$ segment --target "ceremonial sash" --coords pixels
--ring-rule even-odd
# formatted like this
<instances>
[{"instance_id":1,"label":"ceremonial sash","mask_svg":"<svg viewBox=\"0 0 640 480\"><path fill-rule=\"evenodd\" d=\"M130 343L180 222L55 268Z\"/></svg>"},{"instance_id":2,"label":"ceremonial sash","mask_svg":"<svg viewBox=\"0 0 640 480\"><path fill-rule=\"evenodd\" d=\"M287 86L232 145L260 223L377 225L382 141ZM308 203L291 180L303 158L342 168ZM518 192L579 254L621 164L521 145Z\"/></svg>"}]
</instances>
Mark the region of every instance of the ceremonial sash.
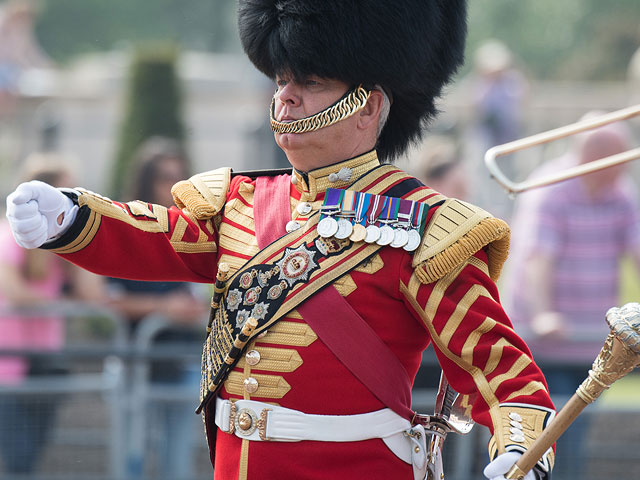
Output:
<instances>
[{"instance_id":1,"label":"ceremonial sash","mask_svg":"<svg viewBox=\"0 0 640 480\"><path fill-rule=\"evenodd\" d=\"M409 419L414 415L411 409L411 381L404 367L395 355L368 324L339 293L335 287L331 286L316 293L297 308L303 318L331 351L382 403L403 417ZM275 177L261 177L257 179L254 195L255 226L258 245L262 249L284 234L286 225L290 219L289 178L283 175ZM326 310L328 306L335 315L326 316Z\"/></svg>"},{"instance_id":2,"label":"ceremonial sash","mask_svg":"<svg viewBox=\"0 0 640 480\"><path fill-rule=\"evenodd\" d=\"M266 329L313 295L375 254L382 247L376 244L354 243L348 240L322 239L315 230L320 214L315 214L309 218L305 226L280 238L263 249L229 280L226 294L222 299L203 349L203 372L200 411L220 386L239 358L230 363L224 361L232 350L246 321L251 317L258 321L258 326L253 330L251 338Z\"/></svg>"}]
</instances>

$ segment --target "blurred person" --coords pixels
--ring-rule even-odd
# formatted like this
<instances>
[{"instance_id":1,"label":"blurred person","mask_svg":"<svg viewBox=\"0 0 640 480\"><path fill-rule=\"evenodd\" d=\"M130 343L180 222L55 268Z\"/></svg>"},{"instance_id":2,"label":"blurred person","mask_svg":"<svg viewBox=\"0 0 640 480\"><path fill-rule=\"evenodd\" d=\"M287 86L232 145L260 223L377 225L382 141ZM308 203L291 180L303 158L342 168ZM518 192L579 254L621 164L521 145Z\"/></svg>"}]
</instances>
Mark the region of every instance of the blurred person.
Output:
<instances>
[{"instance_id":1,"label":"blurred person","mask_svg":"<svg viewBox=\"0 0 640 480\"><path fill-rule=\"evenodd\" d=\"M473 56L473 69L466 81L471 91L471 119L465 135L465 158L473 158L472 171L475 180L472 185L471 198L483 208L490 208L493 213L508 219L511 214L512 203L506 194L490 177L484 166L484 155L489 148L515 140L522 136L524 107L529 88L528 81L521 70L515 63L513 53L504 43L496 39L488 39L479 46ZM500 165L510 179L516 173L509 160L510 156L504 156Z\"/></svg>"},{"instance_id":2,"label":"blurred person","mask_svg":"<svg viewBox=\"0 0 640 480\"><path fill-rule=\"evenodd\" d=\"M223 168L192 176L172 187L176 208L141 202L116 202L79 188L72 193L25 182L6 199L15 238L22 245L47 249L98 273L137 279L190 281L219 284L203 351L201 405L216 479L325 478L409 479L426 477L426 433L411 405L411 387L426 347L432 344L446 378L457 392L474 397L470 415L491 430L486 478L500 480L555 414L542 374L500 305L496 283L506 257L509 234L506 224L478 207L443 196L393 165L382 163L397 158L422 137L424 125L436 115L436 99L462 62L466 32L465 0L396 2L391 16L388 2L344 2L339 0L239 1L239 35L250 61L276 84L269 115L275 139L293 168L260 175ZM525 479L548 479L555 455L551 447ZM230 278L216 278L228 266Z\"/></svg>"},{"instance_id":3,"label":"blurred person","mask_svg":"<svg viewBox=\"0 0 640 480\"><path fill-rule=\"evenodd\" d=\"M22 74L30 69L49 68L54 64L49 57L41 48L35 36L34 29L34 20L37 12L33 1L27 0L10 0L0 5L0 118L12 112L16 98L20 91L20 83Z\"/></svg>"},{"instance_id":4,"label":"blurred person","mask_svg":"<svg viewBox=\"0 0 640 480\"><path fill-rule=\"evenodd\" d=\"M477 130L483 145L483 150L517 139L521 135L522 123L523 103L528 90L528 84L523 74L514 64L512 53L505 44L495 39L489 39L480 45L474 55L474 70L475 74L473 96Z\"/></svg>"},{"instance_id":5,"label":"blurred person","mask_svg":"<svg viewBox=\"0 0 640 480\"><path fill-rule=\"evenodd\" d=\"M536 360L540 361L552 394L571 396L584 379L608 332L604 319L606 311L619 302L621 258L630 253L640 268L640 215L637 190L626 173L628 166L624 164L522 194L518 200L514 215L511 256L508 269L511 273L505 303L515 326L527 340ZM533 173L533 178L626 151L630 146L630 133L625 124L615 123L577 135L569 150L563 157L548 162ZM568 478L578 478L586 458L581 450L584 445L587 423L581 416L558 441L559 452L566 452L557 463L555 475L572 474ZM586 115L584 119L594 117L594 112Z\"/></svg>"},{"instance_id":6,"label":"blurred person","mask_svg":"<svg viewBox=\"0 0 640 480\"><path fill-rule=\"evenodd\" d=\"M101 284L100 277L78 268L43 250L27 250L16 245L6 221L0 221L0 334L0 349L29 349L53 352L62 348L65 338L65 320L59 316L45 313L45 307L53 302L67 298L89 301L98 301L101 297ZM18 386L29 380L64 375L69 370L59 359L48 357L0 356L0 453L6 474L28 474L35 470L54 424L59 404L59 397L51 396L46 399L29 394L10 394L2 391L2 386ZM27 159L25 179L44 182L61 187L72 184L70 171L59 156L51 154L35 154ZM43 310L38 313L28 313L35 308Z\"/></svg>"},{"instance_id":7,"label":"blurred person","mask_svg":"<svg viewBox=\"0 0 640 480\"><path fill-rule=\"evenodd\" d=\"M466 200L469 194L469 176L458 150L453 140L446 138L430 137L422 145L417 159L415 168L418 178L427 186L449 197Z\"/></svg>"},{"instance_id":8,"label":"blurred person","mask_svg":"<svg viewBox=\"0 0 640 480\"><path fill-rule=\"evenodd\" d=\"M152 349L161 349L163 344L175 347L182 345L195 346L202 342L203 323L206 315L205 305L195 294L191 284L184 282L150 282L109 278L109 288L110 306L123 313L130 323L132 337L136 337L140 321L154 314L170 324L152 339ZM154 408L149 411L151 423L157 434L151 436L151 451L157 454L162 478L176 480L192 478L195 451L193 447L197 418L193 413L193 401L155 401L151 398ZM128 190L130 200L144 199L158 205L169 206L173 204L171 186L188 175L188 160L186 154L177 141L162 137L152 137L142 143L135 154L134 170ZM200 379L199 363L174 360L152 362L150 372L151 385L190 388L197 393ZM131 475L141 475L143 466L137 459L129 465Z\"/></svg>"}]
</instances>

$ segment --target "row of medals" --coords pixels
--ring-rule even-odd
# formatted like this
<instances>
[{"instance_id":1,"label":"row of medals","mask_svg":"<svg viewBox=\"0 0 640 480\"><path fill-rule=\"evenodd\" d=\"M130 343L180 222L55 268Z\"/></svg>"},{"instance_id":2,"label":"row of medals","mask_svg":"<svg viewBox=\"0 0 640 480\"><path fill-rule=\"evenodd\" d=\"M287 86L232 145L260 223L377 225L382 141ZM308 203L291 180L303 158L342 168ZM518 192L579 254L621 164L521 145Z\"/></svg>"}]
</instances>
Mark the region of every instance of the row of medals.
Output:
<instances>
[{"instance_id":1,"label":"row of medals","mask_svg":"<svg viewBox=\"0 0 640 480\"><path fill-rule=\"evenodd\" d=\"M341 212L337 219L330 215L324 217L317 225L318 234L324 238L348 239L354 242L376 243L383 246L389 245L394 248L402 248L409 252L414 251L421 244L421 238L418 230L409 223L396 220L388 221L379 220L380 226L373 224L365 226L360 223L355 223L355 212Z\"/></svg>"}]
</instances>

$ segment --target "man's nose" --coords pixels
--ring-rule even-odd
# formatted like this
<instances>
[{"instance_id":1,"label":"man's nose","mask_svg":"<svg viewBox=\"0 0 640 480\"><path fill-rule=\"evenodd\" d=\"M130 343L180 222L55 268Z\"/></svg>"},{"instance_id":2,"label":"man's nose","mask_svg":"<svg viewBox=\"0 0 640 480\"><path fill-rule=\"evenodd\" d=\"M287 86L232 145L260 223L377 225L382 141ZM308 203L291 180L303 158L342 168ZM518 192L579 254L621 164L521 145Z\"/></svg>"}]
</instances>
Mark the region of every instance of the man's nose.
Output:
<instances>
[{"instance_id":1,"label":"man's nose","mask_svg":"<svg viewBox=\"0 0 640 480\"><path fill-rule=\"evenodd\" d=\"M278 100L284 105L292 106L296 106L300 105L301 100L299 92L297 86L292 82L291 82L279 88L276 94Z\"/></svg>"}]
</instances>

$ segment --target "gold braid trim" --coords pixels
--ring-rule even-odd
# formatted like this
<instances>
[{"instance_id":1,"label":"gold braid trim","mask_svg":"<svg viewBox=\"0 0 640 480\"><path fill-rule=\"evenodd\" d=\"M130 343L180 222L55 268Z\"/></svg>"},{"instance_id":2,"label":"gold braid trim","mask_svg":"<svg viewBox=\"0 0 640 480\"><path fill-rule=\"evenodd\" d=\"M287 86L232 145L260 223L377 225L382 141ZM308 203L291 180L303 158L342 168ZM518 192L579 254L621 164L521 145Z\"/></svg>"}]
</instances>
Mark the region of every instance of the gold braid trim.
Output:
<instances>
[{"instance_id":1,"label":"gold braid trim","mask_svg":"<svg viewBox=\"0 0 640 480\"><path fill-rule=\"evenodd\" d=\"M305 118L286 123L278 121L274 118L275 96L272 100L270 110L270 125L272 130L276 133L304 133L314 131L337 123L353 115L362 109L366 104L371 92L360 86L350 92L335 104L316 114Z\"/></svg>"},{"instance_id":2,"label":"gold braid trim","mask_svg":"<svg viewBox=\"0 0 640 480\"><path fill-rule=\"evenodd\" d=\"M521 403L507 403L499 404L499 412L501 428L497 425L488 445L489 455L492 460L502 453L512 451L523 453L532 446L535 441L542 433L555 416L555 411L541 406ZM545 472L550 472L553 468L555 461L555 453L553 448L549 448L537 463L540 469ZM503 445L503 450L499 449L499 444Z\"/></svg>"},{"instance_id":3,"label":"gold braid trim","mask_svg":"<svg viewBox=\"0 0 640 480\"><path fill-rule=\"evenodd\" d=\"M485 218L470 230L459 238L450 246L418 265L414 272L422 284L429 284L443 277L481 249L488 245L489 269L489 277L496 282L508 255L510 232L508 225L502 220L495 218Z\"/></svg>"}]
</instances>

